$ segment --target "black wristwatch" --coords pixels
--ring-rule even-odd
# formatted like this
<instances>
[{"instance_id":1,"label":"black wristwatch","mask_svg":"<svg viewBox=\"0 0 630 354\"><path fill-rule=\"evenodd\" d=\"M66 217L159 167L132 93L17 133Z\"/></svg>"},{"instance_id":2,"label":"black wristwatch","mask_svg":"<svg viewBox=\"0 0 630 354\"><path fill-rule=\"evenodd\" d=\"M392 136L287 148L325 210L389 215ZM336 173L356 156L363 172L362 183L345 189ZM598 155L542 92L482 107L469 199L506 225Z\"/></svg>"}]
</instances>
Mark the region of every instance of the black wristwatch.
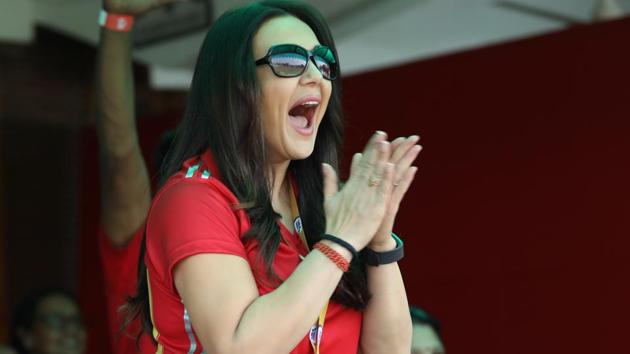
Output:
<instances>
[{"instance_id":1,"label":"black wristwatch","mask_svg":"<svg viewBox=\"0 0 630 354\"><path fill-rule=\"evenodd\" d=\"M373 250L366 247L361 252L361 257L366 264L372 266L377 266L397 262L404 257L404 246L403 242L396 234L392 233L392 236L396 242L396 248L392 250L384 252L377 252Z\"/></svg>"}]
</instances>

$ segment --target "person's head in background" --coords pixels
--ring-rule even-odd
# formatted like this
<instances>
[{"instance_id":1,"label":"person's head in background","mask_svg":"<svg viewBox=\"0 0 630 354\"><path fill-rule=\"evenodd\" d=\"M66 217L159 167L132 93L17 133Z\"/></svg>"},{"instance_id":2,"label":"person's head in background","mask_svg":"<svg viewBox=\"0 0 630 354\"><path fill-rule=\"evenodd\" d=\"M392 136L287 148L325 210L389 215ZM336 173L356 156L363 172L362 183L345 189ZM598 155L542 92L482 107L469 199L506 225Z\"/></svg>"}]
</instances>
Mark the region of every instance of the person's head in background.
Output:
<instances>
[{"instance_id":1,"label":"person's head in background","mask_svg":"<svg viewBox=\"0 0 630 354\"><path fill-rule=\"evenodd\" d=\"M16 354L17 352L12 348L2 345L0 345L0 354Z\"/></svg>"},{"instance_id":2,"label":"person's head in background","mask_svg":"<svg viewBox=\"0 0 630 354\"><path fill-rule=\"evenodd\" d=\"M440 329L440 324L438 320L423 310L417 307L411 306L410 311L413 325L412 346L411 354L442 354L446 352L442 343Z\"/></svg>"},{"instance_id":3,"label":"person's head in background","mask_svg":"<svg viewBox=\"0 0 630 354\"><path fill-rule=\"evenodd\" d=\"M77 299L74 295L67 291L59 289L45 289L36 292L25 298L17 307L13 317L13 323L11 337L13 347L21 354L81 354L85 352L86 336Z\"/></svg>"}]
</instances>

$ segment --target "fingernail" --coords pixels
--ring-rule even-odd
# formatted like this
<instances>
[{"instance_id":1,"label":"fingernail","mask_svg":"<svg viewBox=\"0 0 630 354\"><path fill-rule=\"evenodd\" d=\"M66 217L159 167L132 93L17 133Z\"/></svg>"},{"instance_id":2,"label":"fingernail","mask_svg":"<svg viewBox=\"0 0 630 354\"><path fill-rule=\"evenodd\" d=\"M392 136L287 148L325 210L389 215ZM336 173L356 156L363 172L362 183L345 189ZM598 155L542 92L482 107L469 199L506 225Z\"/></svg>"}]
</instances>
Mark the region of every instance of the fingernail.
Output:
<instances>
[{"instance_id":1,"label":"fingernail","mask_svg":"<svg viewBox=\"0 0 630 354\"><path fill-rule=\"evenodd\" d=\"M411 140L416 141L420 140L420 136L416 135L413 135L408 138Z\"/></svg>"},{"instance_id":2,"label":"fingernail","mask_svg":"<svg viewBox=\"0 0 630 354\"><path fill-rule=\"evenodd\" d=\"M386 133L382 131L378 130L374 133L377 135L386 135Z\"/></svg>"}]
</instances>

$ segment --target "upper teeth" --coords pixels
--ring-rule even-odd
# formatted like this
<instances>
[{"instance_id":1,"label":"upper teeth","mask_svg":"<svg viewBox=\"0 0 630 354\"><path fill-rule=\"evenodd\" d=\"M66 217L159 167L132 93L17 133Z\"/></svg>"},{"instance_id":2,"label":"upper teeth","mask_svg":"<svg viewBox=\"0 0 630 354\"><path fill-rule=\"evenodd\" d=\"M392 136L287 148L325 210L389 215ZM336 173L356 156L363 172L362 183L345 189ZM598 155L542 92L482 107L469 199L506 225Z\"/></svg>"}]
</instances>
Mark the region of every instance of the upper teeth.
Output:
<instances>
[{"instance_id":1,"label":"upper teeth","mask_svg":"<svg viewBox=\"0 0 630 354\"><path fill-rule=\"evenodd\" d=\"M314 107L319 105L319 102L315 101L308 101L302 104L302 106L305 106L307 108Z\"/></svg>"}]
</instances>

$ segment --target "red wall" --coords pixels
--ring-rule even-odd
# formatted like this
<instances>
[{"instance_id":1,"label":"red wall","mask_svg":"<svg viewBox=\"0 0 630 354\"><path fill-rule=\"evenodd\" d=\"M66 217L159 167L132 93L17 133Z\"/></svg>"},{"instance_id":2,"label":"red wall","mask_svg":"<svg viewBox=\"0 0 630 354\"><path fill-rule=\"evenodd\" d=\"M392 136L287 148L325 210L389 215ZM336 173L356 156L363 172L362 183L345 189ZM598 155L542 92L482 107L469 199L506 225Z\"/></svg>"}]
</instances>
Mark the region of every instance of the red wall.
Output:
<instances>
[{"instance_id":1,"label":"red wall","mask_svg":"<svg viewBox=\"0 0 630 354\"><path fill-rule=\"evenodd\" d=\"M443 323L446 346L449 353L629 353L626 333L630 316L630 183L630 20L585 27L357 76L345 80L344 92L349 124L347 153L358 151L374 129L386 130L391 135L420 133L424 149L418 162L420 170L400 212L396 228L406 241L407 256L402 264L410 301L436 314Z\"/></svg>"},{"instance_id":2,"label":"red wall","mask_svg":"<svg viewBox=\"0 0 630 354\"><path fill-rule=\"evenodd\" d=\"M630 248L630 159L630 140L626 137L630 132L630 19L572 30L347 78L344 93L348 117L347 156L360 149L373 130L382 129L393 135L419 133L425 148L418 162L420 170L400 212L396 230L406 241L407 256L402 264L410 301L427 309L443 322L446 346L449 353L626 353L626 319L630 318L630 265L626 256ZM96 218L96 152L92 134L86 136L86 176L84 180L83 264L82 289L89 307L102 303L94 275L98 268L92 231ZM165 120L154 120L140 126L146 150L150 151Z\"/></svg>"}]
</instances>

